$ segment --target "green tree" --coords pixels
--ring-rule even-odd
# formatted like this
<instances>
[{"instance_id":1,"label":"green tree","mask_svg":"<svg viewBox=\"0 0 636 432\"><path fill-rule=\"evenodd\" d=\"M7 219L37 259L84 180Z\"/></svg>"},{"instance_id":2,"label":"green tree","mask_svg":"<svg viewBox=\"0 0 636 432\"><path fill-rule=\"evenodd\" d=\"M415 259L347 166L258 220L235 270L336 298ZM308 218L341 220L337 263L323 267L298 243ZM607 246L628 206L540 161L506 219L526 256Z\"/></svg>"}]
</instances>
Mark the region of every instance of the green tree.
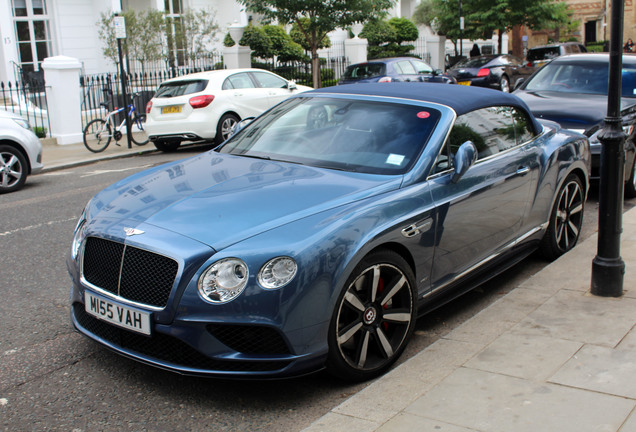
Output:
<instances>
[{"instance_id":1,"label":"green tree","mask_svg":"<svg viewBox=\"0 0 636 432\"><path fill-rule=\"evenodd\" d=\"M411 21L405 18L392 18L388 21L380 20L373 20L367 23L360 34L360 37L367 39L369 43L368 50L368 55L370 59L377 58L402 56L407 55L415 46L408 44L403 46L403 42L413 41L418 38L419 32L415 24Z\"/></svg>"},{"instance_id":2,"label":"green tree","mask_svg":"<svg viewBox=\"0 0 636 432\"><path fill-rule=\"evenodd\" d=\"M263 28L271 42L273 51L281 62L299 61L304 59L304 51L301 45L295 42L282 26L278 25L265 25Z\"/></svg>"},{"instance_id":3,"label":"green tree","mask_svg":"<svg viewBox=\"0 0 636 432\"><path fill-rule=\"evenodd\" d=\"M381 14L393 5L394 0L338 0L334 1L314 0L238 0L251 11L261 15L265 20L276 21L282 25L292 24L296 23L310 50L312 59L312 70L313 86L318 89L321 85L319 58L317 51L327 33L339 27L345 28L357 22L365 22Z\"/></svg>"},{"instance_id":4,"label":"green tree","mask_svg":"<svg viewBox=\"0 0 636 432\"><path fill-rule=\"evenodd\" d=\"M290 31L290 35L293 41L301 45L305 51L311 51L311 47L308 42L298 23L294 22ZM318 48L327 48L331 46L331 41L325 32L321 32L325 34L320 42ZM310 19L302 17L298 20L304 28L308 28L310 25Z\"/></svg>"}]
</instances>

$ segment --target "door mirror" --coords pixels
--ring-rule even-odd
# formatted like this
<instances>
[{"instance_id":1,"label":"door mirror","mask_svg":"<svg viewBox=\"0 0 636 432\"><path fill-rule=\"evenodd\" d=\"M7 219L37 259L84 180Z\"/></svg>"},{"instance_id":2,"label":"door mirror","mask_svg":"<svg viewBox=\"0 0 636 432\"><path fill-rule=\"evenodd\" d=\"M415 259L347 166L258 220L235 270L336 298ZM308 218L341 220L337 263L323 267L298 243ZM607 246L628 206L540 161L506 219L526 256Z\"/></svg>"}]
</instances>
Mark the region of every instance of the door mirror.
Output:
<instances>
[{"instance_id":1,"label":"door mirror","mask_svg":"<svg viewBox=\"0 0 636 432\"><path fill-rule=\"evenodd\" d=\"M255 118L256 117L247 117L242 120L235 125L232 129L230 136L227 138L229 138L235 135L241 130L251 123Z\"/></svg>"},{"instance_id":2,"label":"door mirror","mask_svg":"<svg viewBox=\"0 0 636 432\"><path fill-rule=\"evenodd\" d=\"M291 91L295 90L297 89L297 85L292 81L289 81L287 84L287 88Z\"/></svg>"},{"instance_id":3,"label":"door mirror","mask_svg":"<svg viewBox=\"0 0 636 432\"><path fill-rule=\"evenodd\" d=\"M514 91L515 90L521 87L525 80L525 78L521 78L515 83L514 87Z\"/></svg>"},{"instance_id":4,"label":"door mirror","mask_svg":"<svg viewBox=\"0 0 636 432\"><path fill-rule=\"evenodd\" d=\"M454 160L455 171L451 178L451 182L457 183L459 180L475 162L477 158L477 150L475 146L472 141L465 141L460 147L455 155Z\"/></svg>"}]
</instances>

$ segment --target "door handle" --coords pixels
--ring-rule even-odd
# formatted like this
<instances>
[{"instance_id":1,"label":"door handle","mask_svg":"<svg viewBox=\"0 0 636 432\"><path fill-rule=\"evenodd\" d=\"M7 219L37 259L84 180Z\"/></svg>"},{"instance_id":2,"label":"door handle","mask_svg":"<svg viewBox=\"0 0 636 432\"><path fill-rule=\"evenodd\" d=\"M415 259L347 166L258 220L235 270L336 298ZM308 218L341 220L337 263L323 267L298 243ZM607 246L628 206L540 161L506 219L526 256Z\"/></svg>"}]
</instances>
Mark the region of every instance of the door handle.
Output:
<instances>
[{"instance_id":1,"label":"door handle","mask_svg":"<svg viewBox=\"0 0 636 432\"><path fill-rule=\"evenodd\" d=\"M530 173L530 168L528 167L522 166L524 167L519 167L516 172L516 174L521 176L526 175L529 171Z\"/></svg>"}]
</instances>

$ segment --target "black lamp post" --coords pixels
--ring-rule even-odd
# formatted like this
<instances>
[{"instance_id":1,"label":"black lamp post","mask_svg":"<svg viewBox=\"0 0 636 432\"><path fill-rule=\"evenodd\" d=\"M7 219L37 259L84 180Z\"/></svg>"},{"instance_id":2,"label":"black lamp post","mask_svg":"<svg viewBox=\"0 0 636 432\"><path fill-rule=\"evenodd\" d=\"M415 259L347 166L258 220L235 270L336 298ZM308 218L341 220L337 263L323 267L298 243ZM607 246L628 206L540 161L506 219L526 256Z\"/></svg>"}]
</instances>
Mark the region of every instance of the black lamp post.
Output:
<instances>
[{"instance_id":1,"label":"black lamp post","mask_svg":"<svg viewBox=\"0 0 636 432\"><path fill-rule=\"evenodd\" d=\"M599 225L597 254L592 263L591 293L595 295L607 297L620 297L623 293L623 279L625 271L625 264L620 255L620 237L622 230L623 195L624 183L624 147L625 135L622 128L622 121L620 113L622 54L623 12L623 0L612 0L608 97L608 108L604 127L598 137L602 145L599 199Z\"/></svg>"}]
</instances>

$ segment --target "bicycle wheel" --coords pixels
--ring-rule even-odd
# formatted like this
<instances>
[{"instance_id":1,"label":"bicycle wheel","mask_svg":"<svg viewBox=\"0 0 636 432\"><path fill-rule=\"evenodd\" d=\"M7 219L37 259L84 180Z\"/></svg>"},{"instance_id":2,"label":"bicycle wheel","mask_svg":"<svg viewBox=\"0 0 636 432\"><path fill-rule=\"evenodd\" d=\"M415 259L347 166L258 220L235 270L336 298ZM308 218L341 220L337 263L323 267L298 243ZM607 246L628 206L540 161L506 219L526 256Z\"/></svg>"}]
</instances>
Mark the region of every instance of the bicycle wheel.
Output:
<instances>
[{"instance_id":1,"label":"bicycle wheel","mask_svg":"<svg viewBox=\"0 0 636 432\"><path fill-rule=\"evenodd\" d=\"M135 113L132 119L131 130L131 139L135 144L140 146L147 144L149 140L145 127L146 115L144 114L139 114Z\"/></svg>"},{"instance_id":2,"label":"bicycle wheel","mask_svg":"<svg viewBox=\"0 0 636 432\"><path fill-rule=\"evenodd\" d=\"M104 151L109 144L112 138L112 134L111 125L103 119L95 119L87 124L83 132L83 140L84 144L89 151L96 153Z\"/></svg>"}]
</instances>

